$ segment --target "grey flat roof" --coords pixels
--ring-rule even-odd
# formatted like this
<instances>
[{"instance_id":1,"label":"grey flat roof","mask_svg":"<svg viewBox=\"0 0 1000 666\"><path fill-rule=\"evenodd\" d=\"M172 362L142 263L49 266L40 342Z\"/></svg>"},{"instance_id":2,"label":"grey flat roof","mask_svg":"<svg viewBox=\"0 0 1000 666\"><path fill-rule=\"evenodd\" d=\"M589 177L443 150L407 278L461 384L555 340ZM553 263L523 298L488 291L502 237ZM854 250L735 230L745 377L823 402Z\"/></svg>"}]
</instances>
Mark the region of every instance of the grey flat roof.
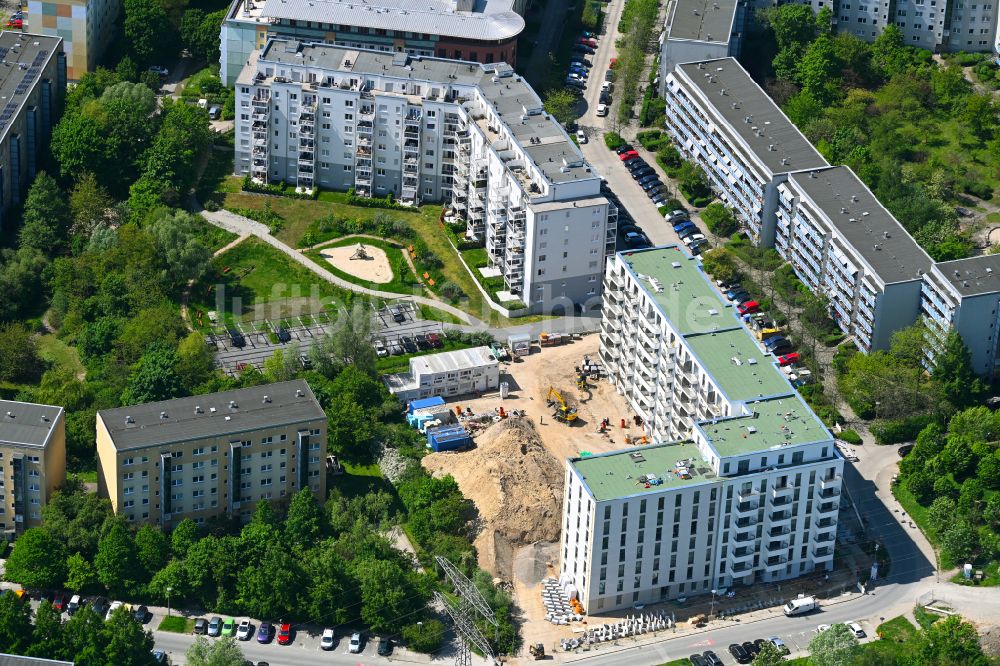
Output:
<instances>
[{"instance_id":1,"label":"grey flat roof","mask_svg":"<svg viewBox=\"0 0 1000 666\"><path fill-rule=\"evenodd\" d=\"M820 170L791 174L789 180L812 201L815 207L824 212L832 224L885 284L922 279L920 271L927 273L933 261L893 215L883 207L874 195L848 166L836 166Z\"/></svg>"},{"instance_id":2,"label":"grey flat roof","mask_svg":"<svg viewBox=\"0 0 1000 666\"><path fill-rule=\"evenodd\" d=\"M240 389L98 411L118 451L143 448L170 443L223 436L265 428L296 424L326 418L325 413L304 379Z\"/></svg>"},{"instance_id":3,"label":"grey flat roof","mask_svg":"<svg viewBox=\"0 0 1000 666\"><path fill-rule=\"evenodd\" d=\"M47 443L52 430L63 411L62 407L14 401L0 400L0 444L29 446L34 447L44 447Z\"/></svg>"},{"instance_id":4,"label":"grey flat roof","mask_svg":"<svg viewBox=\"0 0 1000 666\"><path fill-rule=\"evenodd\" d=\"M583 154L556 120L544 113L542 102L529 84L506 63L487 64L342 47L274 38L267 43L259 57L257 67L264 63L314 67L343 73L360 74L417 82L437 83L444 90L453 85L476 86L510 131L513 137L546 178L554 184L599 177L584 159ZM240 83L253 84L244 78L245 70L240 77ZM373 91L391 95L396 93Z\"/></svg>"},{"instance_id":5,"label":"grey flat roof","mask_svg":"<svg viewBox=\"0 0 1000 666\"><path fill-rule=\"evenodd\" d=\"M57 660L53 660L41 658L7 654L0 654L0 666L74 666L72 662Z\"/></svg>"},{"instance_id":6,"label":"grey flat roof","mask_svg":"<svg viewBox=\"0 0 1000 666\"><path fill-rule=\"evenodd\" d=\"M737 0L676 0L670 26L669 40L688 40L725 43L729 43L738 4Z\"/></svg>"},{"instance_id":7,"label":"grey flat roof","mask_svg":"<svg viewBox=\"0 0 1000 666\"><path fill-rule=\"evenodd\" d=\"M447 372L498 365L497 361L493 356L487 346L471 348L418 356L410 359L411 372L423 374Z\"/></svg>"},{"instance_id":8,"label":"grey flat roof","mask_svg":"<svg viewBox=\"0 0 1000 666\"><path fill-rule=\"evenodd\" d=\"M936 263L936 267L944 277L962 297L1000 292L1000 254L992 254Z\"/></svg>"},{"instance_id":9,"label":"grey flat roof","mask_svg":"<svg viewBox=\"0 0 1000 666\"><path fill-rule=\"evenodd\" d=\"M4 104L0 108L0 136L5 136L12 120L20 114L24 104L51 58L60 48L62 38L58 37L8 31L1 31L0 36L0 60L3 64L0 68L0 99Z\"/></svg>"},{"instance_id":10,"label":"grey flat roof","mask_svg":"<svg viewBox=\"0 0 1000 666\"><path fill-rule=\"evenodd\" d=\"M478 0L470 12L453 10L454 2L436 0L266 0L260 12L260 17L285 20L312 21L322 23L432 34L481 41L500 41L516 37L525 27L524 19L512 9L512 2L501 0Z\"/></svg>"},{"instance_id":11,"label":"grey flat roof","mask_svg":"<svg viewBox=\"0 0 1000 666\"><path fill-rule=\"evenodd\" d=\"M676 68L702 94L729 126L729 130L740 138L772 174L829 166L826 161L733 57L678 64Z\"/></svg>"}]
</instances>

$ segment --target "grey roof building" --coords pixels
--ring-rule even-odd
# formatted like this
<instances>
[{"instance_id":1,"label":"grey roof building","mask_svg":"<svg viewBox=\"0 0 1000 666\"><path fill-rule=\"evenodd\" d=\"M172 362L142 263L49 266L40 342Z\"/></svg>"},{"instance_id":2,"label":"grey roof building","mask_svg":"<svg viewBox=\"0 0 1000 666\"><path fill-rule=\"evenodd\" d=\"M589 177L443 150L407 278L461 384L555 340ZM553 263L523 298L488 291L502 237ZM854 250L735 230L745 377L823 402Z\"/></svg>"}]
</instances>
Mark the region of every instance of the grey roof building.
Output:
<instances>
[{"instance_id":1,"label":"grey roof building","mask_svg":"<svg viewBox=\"0 0 1000 666\"><path fill-rule=\"evenodd\" d=\"M14 401L0 400L0 490L0 530L11 536L41 524L41 510L56 489L64 484L66 463L64 411L62 407Z\"/></svg>"},{"instance_id":2,"label":"grey roof building","mask_svg":"<svg viewBox=\"0 0 1000 666\"><path fill-rule=\"evenodd\" d=\"M0 666L73 666L74 662L47 659L36 657L32 657L8 654L0 654Z\"/></svg>"}]
</instances>

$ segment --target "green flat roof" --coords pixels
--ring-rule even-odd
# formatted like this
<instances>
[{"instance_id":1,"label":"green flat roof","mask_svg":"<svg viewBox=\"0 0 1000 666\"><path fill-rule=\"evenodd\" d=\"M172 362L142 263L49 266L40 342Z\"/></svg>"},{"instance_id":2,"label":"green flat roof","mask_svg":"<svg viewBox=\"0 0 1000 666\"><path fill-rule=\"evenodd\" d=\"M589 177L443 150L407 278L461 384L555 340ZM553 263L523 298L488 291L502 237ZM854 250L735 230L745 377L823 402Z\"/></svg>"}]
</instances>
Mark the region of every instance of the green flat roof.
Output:
<instances>
[{"instance_id":1,"label":"green flat roof","mask_svg":"<svg viewBox=\"0 0 1000 666\"><path fill-rule=\"evenodd\" d=\"M603 501L647 493L651 494L667 490L719 480L707 463L703 461L696 445L692 443L661 444L622 450L606 454L571 459L570 463L582 477L596 500ZM663 483L646 488L645 483L639 482L639 477L648 474L656 475ZM677 473L679 461L694 461L688 468L689 478L681 478Z\"/></svg>"},{"instance_id":2,"label":"green flat roof","mask_svg":"<svg viewBox=\"0 0 1000 666\"><path fill-rule=\"evenodd\" d=\"M689 255L676 245L647 250L621 253L622 258L637 275L647 276L639 281L682 335L707 332L738 325L732 306L726 302L709 282L702 269L700 260ZM656 279L663 291L656 290L648 277Z\"/></svg>"},{"instance_id":3,"label":"green flat roof","mask_svg":"<svg viewBox=\"0 0 1000 666\"><path fill-rule=\"evenodd\" d=\"M793 389L775 365L773 356L766 354L745 329L741 327L714 333L686 336L685 339L706 370L714 379L720 388L731 401L741 401L792 393Z\"/></svg>"},{"instance_id":4,"label":"green flat roof","mask_svg":"<svg viewBox=\"0 0 1000 666\"><path fill-rule=\"evenodd\" d=\"M698 425L706 434L712 445L721 457L739 456L778 449L785 446L794 446L827 440L831 437L822 423L797 394L753 403L747 403L747 407L756 412L757 416L747 416L732 418L717 423L703 422Z\"/></svg>"}]
</instances>

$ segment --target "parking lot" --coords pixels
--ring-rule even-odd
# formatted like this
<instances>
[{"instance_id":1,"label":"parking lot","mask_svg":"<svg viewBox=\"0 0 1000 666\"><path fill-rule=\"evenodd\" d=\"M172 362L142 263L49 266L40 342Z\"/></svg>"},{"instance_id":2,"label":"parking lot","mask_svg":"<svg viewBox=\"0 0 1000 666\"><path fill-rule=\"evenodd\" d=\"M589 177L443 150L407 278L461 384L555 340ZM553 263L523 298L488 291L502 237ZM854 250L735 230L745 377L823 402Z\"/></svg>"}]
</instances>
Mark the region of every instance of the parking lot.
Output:
<instances>
[{"instance_id":1,"label":"parking lot","mask_svg":"<svg viewBox=\"0 0 1000 666\"><path fill-rule=\"evenodd\" d=\"M268 319L233 324L230 328L219 325L206 336L206 342L215 352L216 365L232 376L237 374L250 365L262 370L264 361L277 351L297 346L300 357L308 358L312 346L336 328L336 319L332 313L323 312L316 314L295 316L278 320ZM386 303L373 313L372 330L373 339L381 340L386 346L392 346L403 338L423 339L428 333L443 333L443 323L420 319L419 309L410 302Z\"/></svg>"}]
</instances>

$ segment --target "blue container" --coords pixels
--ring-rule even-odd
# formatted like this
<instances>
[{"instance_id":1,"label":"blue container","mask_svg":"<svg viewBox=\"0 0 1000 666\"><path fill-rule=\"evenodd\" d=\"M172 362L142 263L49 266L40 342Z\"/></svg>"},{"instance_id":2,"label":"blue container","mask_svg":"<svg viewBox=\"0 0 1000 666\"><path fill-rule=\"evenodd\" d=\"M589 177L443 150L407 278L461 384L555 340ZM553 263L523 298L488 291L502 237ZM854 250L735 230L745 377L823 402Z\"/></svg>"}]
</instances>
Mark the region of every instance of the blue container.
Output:
<instances>
[{"instance_id":1,"label":"blue container","mask_svg":"<svg viewBox=\"0 0 1000 666\"><path fill-rule=\"evenodd\" d=\"M435 396L427 398L414 400L408 403L408 413L413 413L414 411L430 407L440 406L446 404L443 398L439 396Z\"/></svg>"}]
</instances>

